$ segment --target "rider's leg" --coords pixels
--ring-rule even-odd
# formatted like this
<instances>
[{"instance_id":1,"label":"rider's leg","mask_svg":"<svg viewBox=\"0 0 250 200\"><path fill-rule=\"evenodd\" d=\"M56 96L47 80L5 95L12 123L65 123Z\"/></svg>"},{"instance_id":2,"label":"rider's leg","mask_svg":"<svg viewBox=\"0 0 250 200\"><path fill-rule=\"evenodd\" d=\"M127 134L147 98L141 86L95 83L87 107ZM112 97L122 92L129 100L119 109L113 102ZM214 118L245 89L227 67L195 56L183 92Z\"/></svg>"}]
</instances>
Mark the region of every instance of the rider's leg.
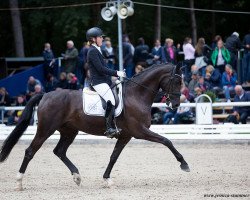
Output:
<instances>
[{"instance_id":1,"label":"rider's leg","mask_svg":"<svg viewBox=\"0 0 250 200\"><path fill-rule=\"evenodd\" d=\"M107 137L113 137L117 135L118 133L115 127L113 122L115 109L115 100L112 92L108 84L104 83L103 83L101 84L100 84L93 86L97 93L107 102L106 113L105 112L106 128L107 128L106 133Z\"/></svg>"}]
</instances>

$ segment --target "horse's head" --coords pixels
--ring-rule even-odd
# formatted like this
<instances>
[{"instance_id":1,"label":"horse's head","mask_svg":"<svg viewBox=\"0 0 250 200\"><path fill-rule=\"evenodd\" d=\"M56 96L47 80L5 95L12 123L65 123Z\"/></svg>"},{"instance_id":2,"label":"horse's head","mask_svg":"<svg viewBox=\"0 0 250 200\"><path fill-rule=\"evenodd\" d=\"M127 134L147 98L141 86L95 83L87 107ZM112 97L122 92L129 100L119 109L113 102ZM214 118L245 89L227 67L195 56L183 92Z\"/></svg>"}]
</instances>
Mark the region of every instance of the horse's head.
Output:
<instances>
[{"instance_id":1,"label":"horse's head","mask_svg":"<svg viewBox=\"0 0 250 200\"><path fill-rule=\"evenodd\" d=\"M174 66L172 71L170 72L170 76L169 74L163 77L160 83L160 86L165 93L166 99L166 103L169 108L173 110L178 108L180 104L180 98L181 92L180 94L182 79L182 75L181 70L179 65L175 66Z\"/></svg>"}]
</instances>

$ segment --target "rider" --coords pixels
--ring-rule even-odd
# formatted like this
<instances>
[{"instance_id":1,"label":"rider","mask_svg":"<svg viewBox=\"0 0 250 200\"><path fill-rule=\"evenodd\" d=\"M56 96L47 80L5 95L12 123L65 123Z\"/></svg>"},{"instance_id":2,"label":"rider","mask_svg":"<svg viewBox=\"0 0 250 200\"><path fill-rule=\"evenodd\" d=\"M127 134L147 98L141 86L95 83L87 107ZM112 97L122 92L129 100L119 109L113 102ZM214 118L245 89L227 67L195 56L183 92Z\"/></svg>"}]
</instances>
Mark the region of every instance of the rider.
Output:
<instances>
[{"instance_id":1,"label":"rider","mask_svg":"<svg viewBox=\"0 0 250 200\"><path fill-rule=\"evenodd\" d=\"M89 29L86 33L86 40L90 43L90 47L87 56L87 60L90 72L90 83L95 90L107 103L105 115L106 125L106 133L105 131L106 136L111 138L118 135L119 133L115 127L113 122L115 109L115 99L110 87L112 83L111 80L111 76L122 77L126 77L126 73L122 71L118 71L107 68L107 66L101 51L102 42L104 37L103 32L100 28L94 27Z\"/></svg>"}]
</instances>

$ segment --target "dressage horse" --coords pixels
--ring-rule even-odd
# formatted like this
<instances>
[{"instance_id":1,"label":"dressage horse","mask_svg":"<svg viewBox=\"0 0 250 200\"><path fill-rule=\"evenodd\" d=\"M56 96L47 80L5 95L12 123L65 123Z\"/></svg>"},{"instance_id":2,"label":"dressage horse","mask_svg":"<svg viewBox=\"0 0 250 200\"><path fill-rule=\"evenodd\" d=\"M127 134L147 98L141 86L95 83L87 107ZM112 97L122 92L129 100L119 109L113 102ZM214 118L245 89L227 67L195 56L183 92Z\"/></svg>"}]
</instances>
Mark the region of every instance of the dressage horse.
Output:
<instances>
[{"instance_id":1,"label":"dressage horse","mask_svg":"<svg viewBox=\"0 0 250 200\"><path fill-rule=\"evenodd\" d=\"M12 149L27 128L29 124L35 106L40 101L37 112L38 116L38 122L37 131L33 140L30 145L25 151L25 155L17 177L17 190L23 190L22 183L23 176L29 163L35 154L46 140L57 130L60 132L60 140L53 151L55 155L59 157L72 173L74 182L79 185L81 181L81 177L77 168L69 159L66 155L67 150L74 140L79 130L94 135L103 136L105 131L105 126L104 117L90 116L83 113L83 105L82 92L73 90L58 90L49 93L36 95L30 99L22 114L21 119L15 128L3 143L0 152L0 162L5 161ZM142 72L123 83L124 103L124 108L122 112L116 119L117 126L122 129L103 177L109 183L111 182L110 175L112 169L123 149L132 138L147 140L153 142L161 143L169 148L179 162L182 170L189 172L190 170L188 165L181 154L176 149L170 140L156 133L152 132L149 128L151 124L151 107L154 99L160 88L164 91L168 101L172 107L177 108L180 103L180 91L182 78L180 67L169 64L164 64L160 65L155 65L146 69Z\"/></svg>"}]
</instances>

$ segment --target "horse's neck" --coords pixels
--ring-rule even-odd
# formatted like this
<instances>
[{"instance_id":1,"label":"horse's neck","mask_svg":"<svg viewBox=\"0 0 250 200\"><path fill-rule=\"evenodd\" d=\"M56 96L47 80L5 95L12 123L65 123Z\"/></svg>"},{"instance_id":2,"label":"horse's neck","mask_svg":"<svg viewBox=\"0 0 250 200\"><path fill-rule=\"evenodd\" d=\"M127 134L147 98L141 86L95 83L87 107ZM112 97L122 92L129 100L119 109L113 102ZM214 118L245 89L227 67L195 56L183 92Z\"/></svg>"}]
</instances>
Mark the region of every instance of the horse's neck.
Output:
<instances>
[{"instance_id":1,"label":"horse's neck","mask_svg":"<svg viewBox=\"0 0 250 200\"><path fill-rule=\"evenodd\" d=\"M163 73L160 65L159 68L156 67L147 71L141 72L143 73L132 79L132 81L137 82L135 83L131 82L131 84L128 91L130 94L136 97L136 100L140 100L141 102L151 106L156 95L159 89L160 77L161 77Z\"/></svg>"}]
</instances>

